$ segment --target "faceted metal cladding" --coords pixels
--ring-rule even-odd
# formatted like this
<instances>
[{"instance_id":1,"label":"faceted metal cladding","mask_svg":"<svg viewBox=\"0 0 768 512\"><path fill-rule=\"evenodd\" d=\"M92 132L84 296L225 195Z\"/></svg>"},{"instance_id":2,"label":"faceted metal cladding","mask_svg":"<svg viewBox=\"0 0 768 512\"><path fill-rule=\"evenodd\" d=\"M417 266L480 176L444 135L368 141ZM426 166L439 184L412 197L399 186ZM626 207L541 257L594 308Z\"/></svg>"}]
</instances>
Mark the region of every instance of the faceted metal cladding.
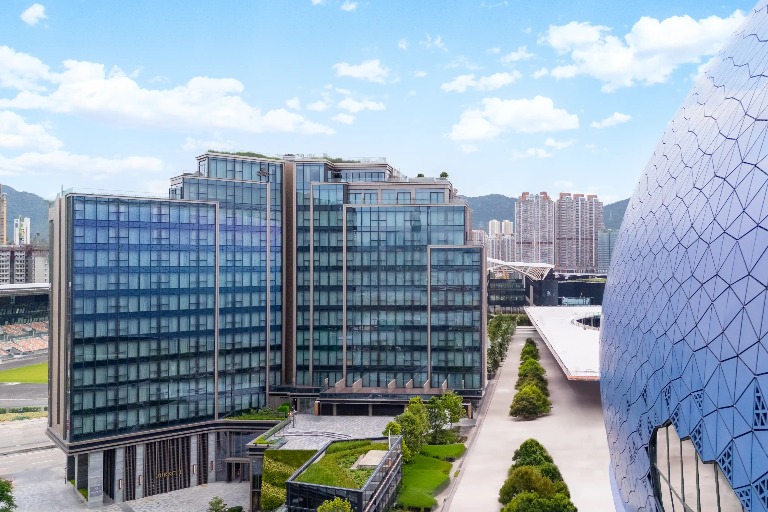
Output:
<instances>
[{"instance_id":1,"label":"faceted metal cladding","mask_svg":"<svg viewBox=\"0 0 768 512\"><path fill-rule=\"evenodd\" d=\"M610 268L603 309L601 361L601 387L607 433L616 485L627 511L659 511L654 494L649 451L654 452L655 428L671 422L681 439L690 438L703 462L717 462L747 512L768 510L768 398L768 316L766 312L768 293L768 80L768 10L763 0L694 88L670 124L646 168L628 208Z\"/></svg>"}]
</instances>

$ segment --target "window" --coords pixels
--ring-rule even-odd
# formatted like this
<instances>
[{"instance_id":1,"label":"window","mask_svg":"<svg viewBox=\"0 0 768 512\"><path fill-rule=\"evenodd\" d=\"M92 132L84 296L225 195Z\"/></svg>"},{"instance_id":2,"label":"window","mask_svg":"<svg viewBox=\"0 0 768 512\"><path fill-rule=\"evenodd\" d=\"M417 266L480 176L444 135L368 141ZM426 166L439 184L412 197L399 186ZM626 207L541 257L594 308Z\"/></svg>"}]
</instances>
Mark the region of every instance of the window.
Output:
<instances>
[{"instance_id":1,"label":"window","mask_svg":"<svg viewBox=\"0 0 768 512\"><path fill-rule=\"evenodd\" d=\"M657 429L651 440L651 447L652 468L651 475L657 499L664 512L708 511L717 512L742 512L743 508L718 463L711 462L705 463L700 458L691 439L680 440L673 425L669 424Z\"/></svg>"}]
</instances>

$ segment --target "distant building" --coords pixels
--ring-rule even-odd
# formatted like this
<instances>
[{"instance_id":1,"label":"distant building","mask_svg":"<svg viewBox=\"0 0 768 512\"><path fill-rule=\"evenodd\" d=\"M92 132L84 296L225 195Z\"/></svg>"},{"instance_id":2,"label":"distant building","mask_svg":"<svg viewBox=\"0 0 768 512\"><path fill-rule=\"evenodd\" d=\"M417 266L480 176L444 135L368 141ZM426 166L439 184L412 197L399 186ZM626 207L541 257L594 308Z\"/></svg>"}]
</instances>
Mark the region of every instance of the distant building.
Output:
<instances>
[{"instance_id":1,"label":"distant building","mask_svg":"<svg viewBox=\"0 0 768 512\"><path fill-rule=\"evenodd\" d=\"M545 263L554 264L555 258L555 239L554 226L555 204L545 191L536 195L525 192L519 197L515 210L515 221L516 231L514 243L514 256L513 261L522 261L534 263Z\"/></svg>"},{"instance_id":2,"label":"distant building","mask_svg":"<svg viewBox=\"0 0 768 512\"><path fill-rule=\"evenodd\" d=\"M489 227L488 234L490 238L492 238L501 233L501 222L495 219L492 219L489 223Z\"/></svg>"},{"instance_id":3,"label":"distant building","mask_svg":"<svg viewBox=\"0 0 768 512\"><path fill-rule=\"evenodd\" d=\"M598 233L598 256L597 271L603 273L608 271L616 242L617 241L619 232L614 230L604 230Z\"/></svg>"},{"instance_id":4,"label":"distant building","mask_svg":"<svg viewBox=\"0 0 768 512\"><path fill-rule=\"evenodd\" d=\"M501 223L501 234L504 235L513 235L514 233L514 225L512 221L510 220L502 220Z\"/></svg>"},{"instance_id":5,"label":"distant building","mask_svg":"<svg viewBox=\"0 0 768 512\"><path fill-rule=\"evenodd\" d=\"M14 245L25 245L31 243L30 217L24 218L20 217L14 220L13 233Z\"/></svg>"},{"instance_id":6,"label":"distant building","mask_svg":"<svg viewBox=\"0 0 768 512\"><path fill-rule=\"evenodd\" d=\"M594 195L561 193L555 205L555 220L554 224L555 240L555 266L556 270L568 272L588 272L597 270L597 234L604 229L603 210L603 203Z\"/></svg>"},{"instance_id":7,"label":"distant building","mask_svg":"<svg viewBox=\"0 0 768 512\"><path fill-rule=\"evenodd\" d=\"M29 245L1 245L0 250L0 285L7 284L42 283L49 283L48 260L48 249L45 247Z\"/></svg>"},{"instance_id":8,"label":"distant building","mask_svg":"<svg viewBox=\"0 0 768 512\"><path fill-rule=\"evenodd\" d=\"M2 187L0 184L0 245L4 245L7 244L7 195L2 191Z\"/></svg>"}]
</instances>

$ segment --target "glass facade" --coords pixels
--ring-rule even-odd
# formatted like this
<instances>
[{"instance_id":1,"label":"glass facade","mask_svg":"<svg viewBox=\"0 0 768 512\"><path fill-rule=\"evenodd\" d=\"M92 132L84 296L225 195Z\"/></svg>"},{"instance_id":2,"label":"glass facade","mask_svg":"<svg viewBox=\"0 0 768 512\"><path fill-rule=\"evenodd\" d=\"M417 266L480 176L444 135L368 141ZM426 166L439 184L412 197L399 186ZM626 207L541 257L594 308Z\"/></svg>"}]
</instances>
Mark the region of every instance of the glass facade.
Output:
<instances>
[{"instance_id":1,"label":"glass facade","mask_svg":"<svg viewBox=\"0 0 768 512\"><path fill-rule=\"evenodd\" d=\"M768 221L766 206L768 179L764 164L768 153L765 97L768 93L768 12L762 0L718 57L712 61L672 120L645 169L627 209L611 261L604 298L601 326L601 391L613 472L617 489L627 511L743 509L748 512L768 511L768 307ZM722 501L731 488L741 505Z\"/></svg>"},{"instance_id":2,"label":"glass facade","mask_svg":"<svg viewBox=\"0 0 768 512\"><path fill-rule=\"evenodd\" d=\"M71 218L71 369L70 396L71 440L76 441L146 429L214 419L216 241L216 205L207 203L148 200L69 195L67 199Z\"/></svg>"}]
</instances>

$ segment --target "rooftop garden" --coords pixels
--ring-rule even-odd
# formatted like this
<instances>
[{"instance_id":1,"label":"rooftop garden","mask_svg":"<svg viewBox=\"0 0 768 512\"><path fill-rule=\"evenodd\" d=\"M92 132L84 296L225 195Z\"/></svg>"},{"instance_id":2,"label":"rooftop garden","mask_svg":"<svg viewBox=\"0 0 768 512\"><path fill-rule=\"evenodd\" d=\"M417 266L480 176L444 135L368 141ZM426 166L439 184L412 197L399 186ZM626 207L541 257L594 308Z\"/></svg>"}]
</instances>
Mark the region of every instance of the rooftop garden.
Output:
<instances>
[{"instance_id":1,"label":"rooftop garden","mask_svg":"<svg viewBox=\"0 0 768 512\"><path fill-rule=\"evenodd\" d=\"M208 149L208 152L213 153L223 154L244 157L260 158L264 159L275 160L280 160L280 158L275 157L253 152L231 152L213 149Z\"/></svg>"},{"instance_id":2,"label":"rooftop garden","mask_svg":"<svg viewBox=\"0 0 768 512\"><path fill-rule=\"evenodd\" d=\"M262 486L261 510L266 511L271 511L280 507L286 500L286 482L291 475L317 452L313 450L270 450L265 451Z\"/></svg>"},{"instance_id":3,"label":"rooftop garden","mask_svg":"<svg viewBox=\"0 0 768 512\"><path fill-rule=\"evenodd\" d=\"M321 458L309 466L296 478L297 482L352 489L361 489L373 473L374 469L351 469L360 456L372 450L382 450L387 451L390 447L385 443L375 443L369 440L336 442L330 445Z\"/></svg>"},{"instance_id":4,"label":"rooftop garden","mask_svg":"<svg viewBox=\"0 0 768 512\"><path fill-rule=\"evenodd\" d=\"M288 403L284 403L278 407L270 406L266 406L260 409L250 409L237 412L230 416L225 418L227 420L281 420L287 417L290 410Z\"/></svg>"}]
</instances>

